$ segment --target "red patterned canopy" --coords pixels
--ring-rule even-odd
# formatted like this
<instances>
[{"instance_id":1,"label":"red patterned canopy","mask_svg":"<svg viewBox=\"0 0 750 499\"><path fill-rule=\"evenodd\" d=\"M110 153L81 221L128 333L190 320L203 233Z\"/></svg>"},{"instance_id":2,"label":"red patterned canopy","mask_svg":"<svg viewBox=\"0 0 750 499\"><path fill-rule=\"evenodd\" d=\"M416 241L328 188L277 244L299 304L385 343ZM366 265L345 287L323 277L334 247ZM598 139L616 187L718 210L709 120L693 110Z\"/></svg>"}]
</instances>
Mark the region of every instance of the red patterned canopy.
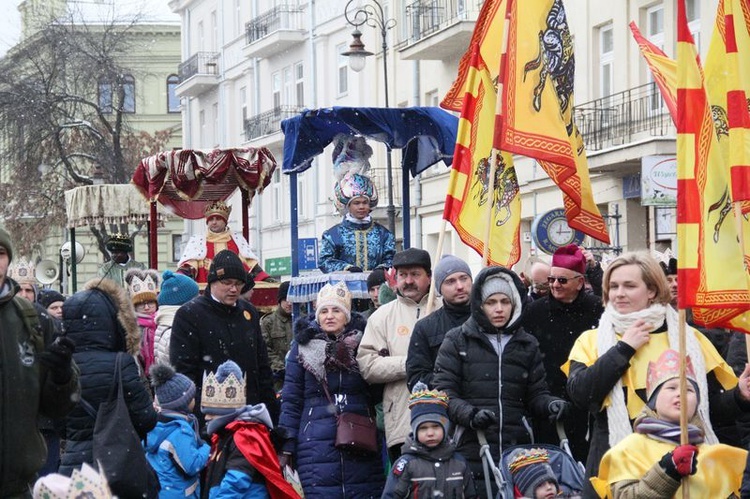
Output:
<instances>
[{"instance_id":1,"label":"red patterned canopy","mask_svg":"<svg viewBox=\"0 0 750 499\"><path fill-rule=\"evenodd\" d=\"M257 148L248 147L242 148L204 150L190 150L186 149L163 152L143 159L138 166L131 181L149 201L156 200L179 216L189 219L202 219L205 205L216 200L227 200L238 187L247 192L251 200L256 193L261 193L268 184L277 165L275 158L267 148Z\"/></svg>"}]
</instances>

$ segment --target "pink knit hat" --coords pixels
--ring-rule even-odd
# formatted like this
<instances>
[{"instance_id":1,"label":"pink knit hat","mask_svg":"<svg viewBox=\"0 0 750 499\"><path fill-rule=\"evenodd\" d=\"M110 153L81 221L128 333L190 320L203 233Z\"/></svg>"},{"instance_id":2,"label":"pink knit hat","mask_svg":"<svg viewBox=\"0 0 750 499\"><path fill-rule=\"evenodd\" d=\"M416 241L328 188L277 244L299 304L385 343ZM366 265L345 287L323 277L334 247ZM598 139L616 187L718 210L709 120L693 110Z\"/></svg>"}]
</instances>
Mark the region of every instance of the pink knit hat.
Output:
<instances>
[{"instance_id":1,"label":"pink knit hat","mask_svg":"<svg viewBox=\"0 0 750 499\"><path fill-rule=\"evenodd\" d=\"M558 248L553 255L551 267L556 267L565 268L577 272L581 274L585 274L586 268L586 260L583 254L575 243Z\"/></svg>"}]
</instances>

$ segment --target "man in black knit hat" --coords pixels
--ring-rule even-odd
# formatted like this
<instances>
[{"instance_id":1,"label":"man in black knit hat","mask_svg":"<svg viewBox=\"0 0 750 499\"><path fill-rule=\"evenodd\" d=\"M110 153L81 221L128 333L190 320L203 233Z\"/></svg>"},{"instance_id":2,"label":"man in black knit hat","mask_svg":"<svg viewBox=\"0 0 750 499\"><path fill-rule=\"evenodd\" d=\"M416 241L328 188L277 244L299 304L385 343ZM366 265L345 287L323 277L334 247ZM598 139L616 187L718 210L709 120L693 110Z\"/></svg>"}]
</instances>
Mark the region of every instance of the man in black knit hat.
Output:
<instances>
[{"instance_id":1,"label":"man in black knit hat","mask_svg":"<svg viewBox=\"0 0 750 499\"><path fill-rule=\"evenodd\" d=\"M196 385L196 408L200 408L200 396L202 385L203 373L215 371L219 365L228 360L236 362L247 375L246 396L248 404L265 403L275 424L278 418L278 408L273 385L273 380L266 347L260 328L260 314L255 307L248 302L239 299L243 287L247 281L247 273L239 257L231 250L223 250L214 257L207 276L207 286L205 292L180 307L175 315L170 344L170 358L176 370L188 376ZM197 410L195 414L203 424L203 415Z\"/></svg>"}]
</instances>

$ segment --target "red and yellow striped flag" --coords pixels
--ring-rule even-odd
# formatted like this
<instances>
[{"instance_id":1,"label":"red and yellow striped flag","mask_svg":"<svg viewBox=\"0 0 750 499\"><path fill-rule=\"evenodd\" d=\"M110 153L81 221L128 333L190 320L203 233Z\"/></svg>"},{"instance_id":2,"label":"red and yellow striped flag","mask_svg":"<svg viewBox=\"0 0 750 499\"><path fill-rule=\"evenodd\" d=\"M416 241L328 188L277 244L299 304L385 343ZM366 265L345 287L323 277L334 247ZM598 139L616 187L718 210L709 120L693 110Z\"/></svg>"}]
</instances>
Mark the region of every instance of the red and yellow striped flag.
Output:
<instances>
[{"instance_id":1,"label":"red and yellow striped flag","mask_svg":"<svg viewBox=\"0 0 750 499\"><path fill-rule=\"evenodd\" d=\"M738 233L731 208L729 171L720 148L697 51L687 24L684 1L678 0L677 85L677 130L678 188L677 214L678 232L678 304L680 308L693 308L695 320L710 327L733 327L731 321L742 316L750 307L750 297L748 275L744 265L744 251L738 243Z\"/></svg>"},{"instance_id":2,"label":"red and yellow striped flag","mask_svg":"<svg viewBox=\"0 0 750 499\"><path fill-rule=\"evenodd\" d=\"M484 5L478 19L469 49L460 61L458 77L441 104L444 108L461 111L452 169L443 217L453 225L463 242L483 255L487 228L489 223L488 264L511 267L520 259L520 232L521 202L512 156L494 148L493 140L496 123L497 91L494 84L499 70L506 8L506 0L496 1L488 0ZM497 161L493 193L487 192L492 160ZM491 204L490 219L486 217Z\"/></svg>"},{"instance_id":3,"label":"red and yellow striped flag","mask_svg":"<svg viewBox=\"0 0 750 499\"><path fill-rule=\"evenodd\" d=\"M584 144L573 118L575 62L572 39L566 18L562 0L526 0L522 2L512 2L508 38L505 70L501 78L503 85L503 123L500 140L502 150L523 155L536 160L563 192L564 206L569 225L601 241L609 243L608 232L592 193Z\"/></svg>"}]
</instances>

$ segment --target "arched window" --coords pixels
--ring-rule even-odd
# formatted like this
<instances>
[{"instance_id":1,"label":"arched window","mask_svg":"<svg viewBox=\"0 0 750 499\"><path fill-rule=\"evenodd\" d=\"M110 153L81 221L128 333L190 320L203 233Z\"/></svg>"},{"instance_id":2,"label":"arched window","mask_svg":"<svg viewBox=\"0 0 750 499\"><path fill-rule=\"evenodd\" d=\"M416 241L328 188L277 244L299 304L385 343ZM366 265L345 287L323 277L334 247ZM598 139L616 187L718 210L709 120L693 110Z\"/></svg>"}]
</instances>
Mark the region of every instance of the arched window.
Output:
<instances>
[{"instance_id":1,"label":"arched window","mask_svg":"<svg viewBox=\"0 0 750 499\"><path fill-rule=\"evenodd\" d=\"M173 74L167 77L167 95L168 113L180 113L180 100L176 93L176 88L179 84L179 75Z\"/></svg>"}]
</instances>

